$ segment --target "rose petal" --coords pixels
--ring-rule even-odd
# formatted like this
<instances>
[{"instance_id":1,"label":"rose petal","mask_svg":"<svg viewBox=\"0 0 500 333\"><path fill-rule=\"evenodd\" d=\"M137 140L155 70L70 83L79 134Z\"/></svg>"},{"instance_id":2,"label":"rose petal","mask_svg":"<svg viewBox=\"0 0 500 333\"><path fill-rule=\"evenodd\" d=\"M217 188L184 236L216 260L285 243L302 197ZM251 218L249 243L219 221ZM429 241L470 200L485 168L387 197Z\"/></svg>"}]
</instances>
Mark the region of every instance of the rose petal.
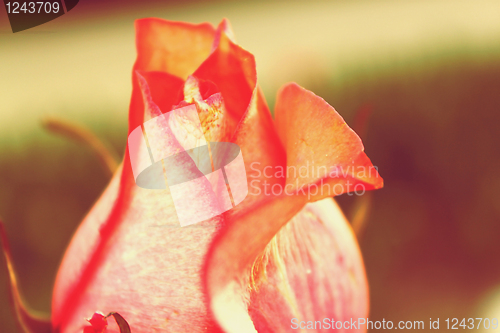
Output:
<instances>
[{"instance_id":1,"label":"rose petal","mask_svg":"<svg viewBox=\"0 0 500 333\"><path fill-rule=\"evenodd\" d=\"M170 86L177 86L180 81L171 77L176 76L184 80L207 58L211 51L215 33L213 26L207 23L197 25L181 22L175 22L154 18L136 20L136 44L138 56L134 65L132 81L133 85L129 116L129 127L130 131L144 123L143 114L144 108L138 82L135 75L136 71L163 72L167 74L158 74L162 80L174 81L164 84ZM163 89L164 99L170 100L178 97L178 89ZM156 98L158 105L163 106L163 102ZM126 165L125 167L126 174L128 171ZM166 109L162 112L170 111Z\"/></svg>"},{"instance_id":2,"label":"rose petal","mask_svg":"<svg viewBox=\"0 0 500 333\"><path fill-rule=\"evenodd\" d=\"M250 209L241 209L227 217L229 222L216 237L210 249L205 266L205 284L214 316L225 332L262 332L293 331L290 327L290 320L295 317L308 320L316 320L334 316L341 319L355 318L367 315L367 288L361 257L351 230L338 207L329 199L302 208L308 200L318 200L327 195L312 194L310 186L324 180L336 183L345 182L349 176L333 177L328 172L324 174L288 175L286 182L297 190L306 186L306 190L295 195L255 196ZM332 107L315 95L293 84L281 89L276 108L278 131L286 150L287 166L297 170L310 164L332 168L351 165L372 166L364 153L361 141ZM263 168L282 166L279 159L269 160L268 147L262 155L271 163L262 165L257 172L257 186L266 180L284 186L274 175L265 176ZM250 132L251 127L242 120L234 139L244 140L254 136L241 130L246 125L246 131ZM242 145L252 152L252 142L259 148L257 135L256 140ZM364 177L360 178L355 175L352 179L358 182L369 182L371 178ZM264 108L255 108L254 114L265 115ZM279 152L279 144L269 145L271 141L262 141ZM270 129L262 131L268 138L274 131ZM266 256L265 263L258 261ZM255 161L262 161L261 155Z\"/></svg>"},{"instance_id":3,"label":"rose petal","mask_svg":"<svg viewBox=\"0 0 500 333\"><path fill-rule=\"evenodd\" d=\"M117 199L122 174L118 172L110 185L78 229L65 255L58 274L53 297L53 327L61 332L76 332L82 325L82 318L95 311L117 311L126 318L134 332L151 332L152 328L173 332L196 331L206 327L211 329L214 325L208 314L201 288L199 271L209 243L221 219L217 218L195 225L181 228L178 223L176 211L168 190L151 190L134 187L129 190L126 197Z\"/></svg>"},{"instance_id":4,"label":"rose petal","mask_svg":"<svg viewBox=\"0 0 500 333\"><path fill-rule=\"evenodd\" d=\"M361 140L336 111L326 102L321 98L294 83L290 83L281 88L278 94L275 110L276 123L279 135L285 147L287 155L287 168L292 168L293 172L289 172L287 179L287 184L291 184L298 188L325 180L321 185L328 185L329 191L324 191L323 195L316 195L315 200L352 191L357 183L367 184L369 189L379 188L383 186L383 181L376 170L363 152L364 148ZM339 182L342 186L336 188L334 193L332 187ZM347 179L352 180L352 186L345 183ZM306 171L301 173L301 169Z\"/></svg>"},{"instance_id":5,"label":"rose petal","mask_svg":"<svg viewBox=\"0 0 500 333\"><path fill-rule=\"evenodd\" d=\"M164 72L150 71L142 71L138 70L136 73L148 83L149 93L153 102L158 106L162 113L165 113L171 110L174 105L178 104L180 99L184 82L182 79ZM140 81L139 77L136 78Z\"/></svg>"},{"instance_id":6,"label":"rose petal","mask_svg":"<svg viewBox=\"0 0 500 333\"><path fill-rule=\"evenodd\" d=\"M250 192L246 199L234 209L228 213L233 214L247 207L260 200L263 193L262 189L266 180L269 185L285 181L274 177L265 177L262 171L266 166L284 166L285 160L284 152L276 133L271 115L262 93L257 85L256 69L254 56L234 43L234 38L230 38L227 34L232 35L228 20L223 20L219 25L216 36L217 47L214 51L195 73L196 76L214 82L221 91L228 114L226 122L227 133L233 133L231 141L237 144L241 147L249 184L253 181L254 186L250 186Z\"/></svg>"},{"instance_id":7,"label":"rose petal","mask_svg":"<svg viewBox=\"0 0 500 333\"><path fill-rule=\"evenodd\" d=\"M141 19L135 22L136 31L136 39L138 54L137 60L134 69L146 71L159 71L168 73L179 77L185 79L198 68L203 61L209 56L214 39L215 34L215 30L211 24L207 23L203 23L198 25L182 22L176 22L155 18Z\"/></svg>"},{"instance_id":8,"label":"rose petal","mask_svg":"<svg viewBox=\"0 0 500 333\"><path fill-rule=\"evenodd\" d=\"M228 19L224 18L219 24L216 31L214 40L212 48L212 52L213 51L219 46L221 35L224 34L229 38L229 40L236 44L236 41L235 36L230 23Z\"/></svg>"},{"instance_id":9,"label":"rose petal","mask_svg":"<svg viewBox=\"0 0 500 333\"><path fill-rule=\"evenodd\" d=\"M252 54L233 43L225 33L221 33L219 44L215 50L200 66L194 73L196 77L214 82L217 86L222 94L226 107L229 112L236 120L240 119L249 106L252 95L256 85L256 69L254 56Z\"/></svg>"},{"instance_id":10,"label":"rose petal","mask_svg":"<svg viewBox=\"0 0 500 333\"><path fill-rule=\"evenodd\" d=\"M332 199L328 198L308 205L281 229L254 266L252 289L250 296L249 313L258 332L296 332L298 327L292 328L292 317L299 321L311 321L320 320L324 325L323 318L330 318L342 322L360 318L366 318L368 314L368 288L360 252L350 226L340 209ZM366 330L363 328L348 330L354 332L362 332ZM327 326L322 326L325 331L330 330Z\"/></svg>"},{"instance_id":11,"label":"rose petal","mask_svg":"<svg viewBox=\"0 0 500 333\"><path fill-rule=\"evenodd\" d=\"M220 216L193 226L180 228L170 189L150 190L137 187L130 172L118 171L107 190L80 226L66 253L57 276L53 300L52 326L62 332L70 332L81 327L81 318L97 310L105 312L117 311L126 318L134 332L148 332L154 327L175 332L185 332L188 327L214 327L204 303L199 272L203 256L214 232L222 220ZM183 212L196 214L193 199L202 204L204 213L219 205L208 181L203 177L204 184L183 184L182 189L176 192L184 198ZM158 122L159 130L169 138L169 147L160 147L162 151L177 151L179 144L167 122ZM141 83L144 105L153 110L159 109L149 92L148 83L144 79ZM173 162L183 166L175 170L189 173L194 167L193 159L181 159ZM126 160L125 165L131 165Z\"/></svg>"},{"instance_id":12,"label":"rose petal","mask_svg":"<svg viewBox=\"0 0 500 333\"><path fill-rule=\"evenodd\" d=\"M303 196L267 197L258 204L253 205L251 210L231 217L231 222L226 225L216 237L211 246L206 259L204 271L204 284L209 300L212 312L218 323L226 333L236 333L256 332L248 311L245 299L248 295L248 269L278 231L284 225L297 213L301 210L307 199Z\"/></svg>"},{"instance_id":13,"label":"rose petal","mask_svg":"<svg viewBox=\"0 0 500 333\"><path fill-rule=\"evenodd\" d=\"M205 266L205 287L209 296L211 309L220 326L228 333L263 332L293 332L290 319L309 320L322 320L327 317L342 320L367 317L368 296L366 279L361 257L356 241L349 225L339 208L330 198L304 206L306 196L283 196L278 198L270 198L241 216L234 217L215 239L210 249Z\"/></svg>"},{"instance_id":14,"label":"rose petal","mask_svg":"<svg viewBox=\"0 0 500 333\"><path fill-rule=\"evenodd\" d=\"M248 286L267 288L265 281L251 274L250 269L268 245L293 216L300 212L308 199L305 195L266 197L256 194L253 199L243 201L238 209L227 216L229 221L210 246L214 234L224 222L224 217L218 217L187 228L179 228L170 190L146 190L135 186L127 150L123 170L119 170L106 191L79 228L69 247L59 271L54 291L52 321L54 329L64 333L82 329L81 318L96 311L118 311L125 316L134 332L148 332L152 330L175 332L200 331L219 332L219 325L229 332L255 332L253 320L260 330L273 330L259 318L264 314L255 307L267 307L271 311L279 311L256 291L249 292ZM186 79L195 64L203 62L194 76L214 82L220 90L228 111L227 132L234 133L232 141L241 146L246 167L254 161L262 162L256 169L262 171L265 166L285 166L285 154L274 128L267 106L256 84L255 62L252 55L239 47L229 38L227 24L221 22L214 43L217 47L211 55L207 40L214 41L214 31L205 25L196 26L151 19L138 21L138 59L133 70L169 72L141 75L145 82L134 76L129 119L129 133L145 122L144 114L158 117L178 96L176 90L180 83L174 75ZM358 297L342 276L339 280L340 288L329 286L319 271L317 289L304 290L305 282L297 275L304 266L292 260L285 267L291 279L277 282L292 284L295 292L304 292L305 297L314 297L323 292L331 293L339 289ZM313 314L321 313L336 299L348 309L357 309L363 301L333 297L328 293ZM305 150L288 147L287 142L297 139L285 132L284 145L290 152L288 159L299 166ZM354 265L360 273L352 239L344 235L352 250L340 246L339 257L353 258ZM323 243L322 239L330 230L312 228L310 239ZM265 267L269 272L268 278L276 280L276 262L268 261ZM315 258L307 264L315 270L321 270L326 261ZM308 208L304 220L317 227L318 222L307 216L323 214ZM297 241L298 250L291 254L299 257L308 254L302 241ZM281 310L286 311L293 302L276 298ZM208 204L212 204L213 194L208 189L198 195L206 198ZM301 314L310 315L311 303L304 304ZM207 251L203 280L199 275ZM323 178L311 177L305 184L317 182ZM270 182L284 184L284 180L271 177ZM320 162L332 162L319 156L311 156ZM185 197L197 191L192 188L183 193ZM290 231L283 238L300 236ZM167 122L159 125L164 129L172 129ZM205 302L202 285L204 285L209 304ZM339 272L349 273L353 270L347 269ZM360 158L360 163L367 163L366 159ZM359 286L361 297L366 297ZM246 298L252 302L249 308ZM313 144L320 142L314 137Z\"/></svg>"},{"instance_id":15,"label":"rose petal","mask_svg":"<svg viewBox=\"0 0 500 333\"><path fill-rule=\"evenodd\" d=\"M272 200L235 219L216 237L207 258L205 281L212 311L222 328L227 332L272 332L295 331L290 328L290 319L295 318L302 320L321 320L325 318L345 319L367 317L367 285L360 254L350 227L337 206L330 198L308 205L292 218L305 201L304 197L290 196ZM260 258L250 271L250 267L256 258Z\"/></svg>"},{"instance_id":16,"label":"rose petal","mask_svg":"<svg viewBox=\"0 0 500 333\"><path fill-rule=\"evenodd\" d=\"M285 167L286 157L283 147L280 142L273 123L269 110L262 93L259 88L256 88L253 94L250 106L240 122L234 135L232 141L241 147L246 170L249 189L249 193L245 200L228 214L233 214L251 208L254 204L264 199L266 195L265 187L271 187L276 184L283 186L286 179L276 177L274 172L269 173L265 170L274 170L279 167Z\"/></svg>"}]
</instances>

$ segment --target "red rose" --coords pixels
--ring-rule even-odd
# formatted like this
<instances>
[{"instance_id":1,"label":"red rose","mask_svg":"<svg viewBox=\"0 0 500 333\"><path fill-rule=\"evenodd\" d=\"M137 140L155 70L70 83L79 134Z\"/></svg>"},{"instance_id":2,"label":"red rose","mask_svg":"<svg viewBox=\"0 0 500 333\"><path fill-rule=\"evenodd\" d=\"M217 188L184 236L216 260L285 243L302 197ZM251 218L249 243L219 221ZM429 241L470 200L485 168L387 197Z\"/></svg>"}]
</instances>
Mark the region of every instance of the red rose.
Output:
<instances>
[{"instance_id":1,"label":"red rose","mask_svg":"<svg viewBox=\"0 0 500 333\"><path fill-rule=\"evenodd\" d=\"M362 188L368 190L382 187L382 180L363 151L361 140L347 125L338 113L321 98L295 84L287 84L279 91L273 120L257 82L254 56L235 43L229 24L225 20L215 29L209 24L196 25L153 19L136 21L138 55L133 71L133 89L129 115L129 133L150 118L195 103L207 141L226 141L238 144L242 152L248 177L250 195L233 210L195 225L180 228L169 190L149 190L138 187L134 181L128 150L122 165L101 197L79 227L65 255L57 276L53 297L51 322L54 333L81 332L86 319L98 311L119 313L129 322L132 332L293 332L300 321L320 321L325 326L324 318L346 320L368 317L368 294L365 273L358 245L347 221L331 196ZM217 204L213 191L192 188L193 193L203 196L208 209ZM172 129L175 138L170 144L182 146L194 136L189 131L184 136ZM309 170L312 164L317 171L303 175L287 170Z\"/></svg>"}]
</instances>

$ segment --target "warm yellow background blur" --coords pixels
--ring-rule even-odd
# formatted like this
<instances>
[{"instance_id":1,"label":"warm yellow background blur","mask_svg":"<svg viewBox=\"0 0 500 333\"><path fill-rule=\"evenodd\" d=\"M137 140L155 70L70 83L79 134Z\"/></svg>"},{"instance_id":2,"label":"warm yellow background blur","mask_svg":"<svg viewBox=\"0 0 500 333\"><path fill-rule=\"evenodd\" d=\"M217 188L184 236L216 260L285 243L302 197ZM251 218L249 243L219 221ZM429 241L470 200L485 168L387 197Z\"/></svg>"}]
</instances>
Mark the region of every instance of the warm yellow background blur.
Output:
<instances>
[{"instance_id":1,"label":"warm yellow background blur","mask_svg":"<svg viewBox=\"0 0 500 333\"><path fill-rule=\"evenodd\" d=\"M225 16L231 21L238 43L256 56L259 81L271 106L277 90L284 82L295 81L325 98L352 124L355 111L366 104L373 108L365 144L367 152L386 181L385 189L374 193L374 206L361 242L371 288L373 319L402 320L423 320L427 323L430 318L500 316L500 73L500 2L496 0L370 1L290 2L189 2L184 4L158 1L116 2L82 2L70 12L50 23L12 35L3 6L0 11L0 213L7 226L23 290L29 302L36 308L49 311L51 286L59 261L75 227L106 184L107 177L88 150L47 133L40 127L40 120L48 115L84 124L121 154L124 150L132 65L135 58L133 19L151 16L197 23L207 21L216 24ZM7 302L4 271L0 271L0 332L15 332ZM352 198L339 198L348 215L355 203Z\"/></svg>"}]
</instances>

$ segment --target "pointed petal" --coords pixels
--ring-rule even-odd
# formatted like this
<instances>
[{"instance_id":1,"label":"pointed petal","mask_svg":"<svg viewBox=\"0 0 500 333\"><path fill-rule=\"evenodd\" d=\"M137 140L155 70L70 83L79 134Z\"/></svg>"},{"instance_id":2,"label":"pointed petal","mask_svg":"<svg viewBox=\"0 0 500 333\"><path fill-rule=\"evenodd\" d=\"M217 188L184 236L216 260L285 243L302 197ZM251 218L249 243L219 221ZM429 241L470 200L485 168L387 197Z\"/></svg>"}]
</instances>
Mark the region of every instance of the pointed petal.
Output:
<instances>
[{"instance_id":1,"label":"pointed petal","mask_svg":"<svg viewBox=\"0 0 500 333\"><path fill-rule=\"evenodd\" d=\"M286 85L279 91L275 111L277 129L287 153L287 165L297 172L290 173L286 182L299 188L318 183L329 190L315 197L315 200L352 191L357 183L368 183L368 189L380 188L383 183L376 170L363 152L364 148L360 138L345 122L341 116L326 102L321 98L294 83ZM299 175L299 170L307 170L304 172ZM331 188L336 184L342 185L335 188Z\"/></svg>"},{"instance_id":2,"label":"pointed petal","mask_svg":"<svg viewBox=\"0 0 500 333\"><path fill-rule=\"evenodd\" d=\"M199 25L181 22L176 22L155 18L138 19L135 24L136 30L136 41L138 56L134 69L146 71L159 71L168 73L179 77L185 79L209 56L215 35L215 30L211 24L207 23L197 24Z\"/></svg>"},{"instance_id":3,"label":"pointed petal","mask_svg":"<svg viewBox=\"0 0 500 333\"><path fill-rule=\"evenodd\" d=\"M138 55L134 65L132 81L133 85L129 116L129 127L130 131L143 124L143 112L144 108L138 82L135 76L135 71L163 72L165 74L156 74L164 81L163 85L172 88L163 89L162 93L165 99L169 101L178 97L177 85L181 85L188 75L192 74L210 54L215 34L215 30L211 24L205 23L197 25L181 22L175 22L154 18L136 20L136 46ZM161 108L164 104L157 99L156 101ZM170 108L163 111L168 112Z\"/></svg>"},{"instance_id":4,"label":"pointed petal","mask_svg":"<svg viewBox=\"0 0 500 333\"><path fill-rule=\"evenodd\" d=\"M224 18L219 24L216 31L214 40L212 48L212 52L213 51L219 46L221 35L224 34L234 43L236 44L236 41L235 36L230 23L228 19Z\"/></svg>"},{"instance_id":5,"label":"pointed petal","mask_svg":"<svg viewBox=\"0 0 500 333\"><path fill-rule=\"evenodd\" d=\"M263 193L262 189L265 181L271 185L284 181L284 179L266 178L261 171L267 166L283 166L285 162L284 151L278 139L270 112L260 89L258 88L254 56L234 43L227 35L225 31L229 29L229 21L222 21L216 33L220 34L219 44L215 50L210 56L197 70L194 75L200 78L214 82L222 93L224 104L228 113L226 124L227 132L233 134L231 141L237 144L241 147L249 184L253 181L254 186L250 186L248 195L245 200L227 214L233 214L251 205L261 199Z\"/></svg>"},{"instance_id":6,"label":"pointed petal","mask_svg":"<svg viewBox=\"0 0 500 333\"><path fill-rule=\"evenodd\" d=\"M20 293L13 265L12 257L10 253L10 249L6 232L2 221L0 219L0 237L4 259L5 267L8 274L9 289L12 307L15 314L15 318L23 333L47 333L51 332L51 325L49 315L40 313L29 309L25 303Z\"/></svg>"},{"instance_id":7,"label":"pointed petal","mask_svg":"<svg viewBox=\"0 0 500 333\"><path fill-rule=\"evenodd\" d=\"M222 94L226 107L229 112L236 120L240 119L249 106L252 95L256 85L256 73L255 60L253 55L232 42L225 33L221 33L220 40L218 46L215 50L200 66L194 73L196 77L214 82L217 86Z\"/></svg>"},{"instance_id":8,"label":"pointed petal","mask_svg":"<svg viewBox=\"0 0 500 333\"><path fill-rule=\"evenodd\" d=\"M321 98L293 83L284 86L278 93L275 111L276 121L278 132L287 152L287 165L295 168L306 167L310 169L313 161L315 165L324 166L347 165L363 151L362 142L353 130L351 130L339 114ZM297 179L300 187L316 181L322 177L309 171L304 177L298 173L291 173L286 182L294 184Z\"/></svg>"}]
</instances>

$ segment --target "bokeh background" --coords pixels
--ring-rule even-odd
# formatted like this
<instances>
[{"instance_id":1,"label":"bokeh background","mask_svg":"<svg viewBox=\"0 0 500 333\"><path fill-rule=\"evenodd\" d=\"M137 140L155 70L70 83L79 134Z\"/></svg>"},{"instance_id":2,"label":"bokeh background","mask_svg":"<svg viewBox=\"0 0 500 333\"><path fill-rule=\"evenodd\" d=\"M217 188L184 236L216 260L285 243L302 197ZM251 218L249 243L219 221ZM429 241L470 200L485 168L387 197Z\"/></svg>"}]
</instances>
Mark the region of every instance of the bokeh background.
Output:
<instances>
[{"instance_id":1,"label":"bokeh background","mask_svg":"<svg viewBox=\"0 0 500 333\"><path fill-rule=\"evenodd\" d=\"M16 34L11 33L4 7L0 7L0 213L6 225L22 290L28 302L36 309L49 311L52 285L60 260L73 232L109 180L92 151L69 140L51 134L42 128L41 121L47 116L71 121L87 127L121 156L125 149L128 106L131 89L131 69L135 56L133 20L150 16L197 23L207 21L216 24L224 17L230 18L239 44L256 55L260 84L272 108L277 90L284 82L295 81L326 99L353 126L358 110L372 110L363 136L366 151L385 179L385 188L372 194L372 204L360 241L371 289L371 319L395 321L441 319L441 331L445 318L500 317L500 1L422 0L360 0L323 2L273 1L214 2L180 1L82 1L70 13L44 25ZM0 271L0 332L17 332L8 305L6 271ZM355 214L358 198L342 196L337 199L349 217Z\"/></svg>"}]
</instances>

